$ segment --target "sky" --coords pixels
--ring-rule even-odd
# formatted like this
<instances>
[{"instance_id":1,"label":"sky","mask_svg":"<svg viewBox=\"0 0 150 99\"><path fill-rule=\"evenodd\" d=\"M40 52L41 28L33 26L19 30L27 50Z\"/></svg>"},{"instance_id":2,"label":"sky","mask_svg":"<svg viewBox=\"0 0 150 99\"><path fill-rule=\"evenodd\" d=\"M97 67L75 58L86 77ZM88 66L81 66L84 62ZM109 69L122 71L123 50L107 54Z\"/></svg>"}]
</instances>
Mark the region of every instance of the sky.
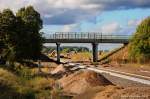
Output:
<instances>
[{"instance_id":1,"label":"sky","mask_svg":"<svg viewBox=\"0 0 150 99\"><path fill-rule=\"evenodd\" d=\"M20 8L26 6L32 5L41 15L41 17L43 20L43 28L41 31L47 34L53 33L56 32L99 32L105 34L112 34L129 35L133 34L136 30L136 28L144 18L150 16L150 0L0 0L0 12L4 9L9 8L13 10L15 12Z\"/></svg>"}]
</instances>

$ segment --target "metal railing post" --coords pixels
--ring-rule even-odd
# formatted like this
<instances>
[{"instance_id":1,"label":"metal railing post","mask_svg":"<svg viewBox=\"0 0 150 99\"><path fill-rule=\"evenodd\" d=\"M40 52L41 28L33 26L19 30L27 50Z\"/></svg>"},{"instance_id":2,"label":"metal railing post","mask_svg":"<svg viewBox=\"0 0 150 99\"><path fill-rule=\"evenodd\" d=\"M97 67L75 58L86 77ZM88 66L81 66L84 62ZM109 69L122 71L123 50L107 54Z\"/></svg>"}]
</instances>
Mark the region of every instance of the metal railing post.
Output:
<instances>
[{"instance_id":1,"label":"metal railing post","mask_svg":"<svg viewBox=\"0 0 150 99\"><path fill-rule=\"evenodd\" d=\"M75 33L75 40L76 38L76 31Z\"/></svg>"}]
</instances>

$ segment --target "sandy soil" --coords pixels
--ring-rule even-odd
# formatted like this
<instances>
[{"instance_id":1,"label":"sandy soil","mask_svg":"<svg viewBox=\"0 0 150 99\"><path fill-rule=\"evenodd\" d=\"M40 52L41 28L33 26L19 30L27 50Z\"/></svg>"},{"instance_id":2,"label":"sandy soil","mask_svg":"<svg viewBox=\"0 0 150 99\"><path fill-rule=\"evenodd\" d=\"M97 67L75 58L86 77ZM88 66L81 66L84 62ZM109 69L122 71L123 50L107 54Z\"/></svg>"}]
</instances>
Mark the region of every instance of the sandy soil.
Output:
<instances>
[{"instance_id":1,"label":"sandy soil","mask_svg":"<svg viewBox=\"0 0 150 99\"><path fill-rule=\"evenodd\" d=\"M125 88L114 86L107 86L105 87L98 87L92 88L89 90L88 90L85 92L79 95L74 97L73 99L150 99L150 88L144 87L133 87Z\"/></svg>"},{"instance_id":2,"label":"sandy soil","mask_svg":"<svg viewBox=\"0 0 150 99\"><path fill-rule=\"evenodd\" d=\"M64 67L63 65L58 65L54 63L45 63L44 68L42 68L44 72L52 72L53 71L55 73L65 73L65 75L61 75L63 76L57 80L59 84L62 88L63 93L67 93L67 95L74 95L73 99L150 99L150 87L125 87L125 88L113 85L112 83L105 78L103 76L91 71L84 70L80 70L70 73L67 75L66 75L68 71ZM133 66L132 68L128 66L120 66L116 65L114 66L110 65L110 66L103 67L106 68L115 69L122 70L120 69L124 70L129 71L129 70L134 71L139 69L139 67ZM52 67L53 68L49 69L48 68ZM145 66L144 69L146 69L147 70ZM49 70L46 70L47 68ZM44 70L45 68L45 71Z\"/></svg>"},{"instance_id":3,"label":"sandy soil","mask_svg":"<svg viewBox=\"0 0 150 99\"><path fill-rule=\"evenodd\" d=\"M55 68L55 69L51 71L51 74L58 74L66 72L66 70L62 64L61 64L59 65Z\"/></svg>"},{"instance_id":4,"label":"sandy soil","mask_svg":"<svg viewBox=\"0 0 150 99\"><path fill-rule=\"evenodd\" d=\"M59 84L60 83L62 87L64 92L66 93L79 94L84 92L89 89L93 87L100 86L112 85L112 83L110 82L102 76L94 72L90 71L85 71L79 70L81 71L78 71L66 77L66 76L59 80Z\"/></svg>"},{"instance_id":5,"label":"sandy soil","mask_svg":"<svg viewBox=\"0 0 150 99\"><path fill-rule=\"evenodd\" d=\"M59 80L58 78L58 82L62 88L63 92L66 93L71 94L76 96L72 99L150 99L150 87L124 87L126 88L116 86L112 84L112 83L102 76L94 72L89 71L81 70L71 73L70 73L67 75L66 75L68 71L65 70L62 65L58 66L57 64L50 64L52 63L46 64L46 62L44 66L45 66L48 68L52 66L54 68L48 69L48 71L47 72L52 71L53 71L56 73L60 72L64 72L65 74ZM139 74L147 76L150 76L150 67L148 66L135 66L132 64L125 64L127 65L115 63L110 63L112 64L100 65L98 66L101 67L110 69L117 70L118 70L131 73ZM83 54L78 54L75 56L71 58L77 61L89 61L89 58L83 58L88 56L85 55ZM44 67L43 70L47 71L46 70Z\"/></svg>"}]
</instances>

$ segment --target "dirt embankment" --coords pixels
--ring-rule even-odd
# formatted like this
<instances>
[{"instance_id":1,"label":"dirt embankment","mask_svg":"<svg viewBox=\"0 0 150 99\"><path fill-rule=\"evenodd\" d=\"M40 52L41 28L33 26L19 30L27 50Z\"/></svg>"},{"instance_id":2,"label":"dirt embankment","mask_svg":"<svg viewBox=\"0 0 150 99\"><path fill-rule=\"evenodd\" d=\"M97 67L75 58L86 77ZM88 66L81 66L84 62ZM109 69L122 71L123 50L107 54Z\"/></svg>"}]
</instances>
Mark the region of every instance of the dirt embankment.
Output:
<instances>
[{"instance_id":1,"label":"dirt embankment","mask_svg":"<svg viewBox=\"0 0 150 99\"><path fill-rule=\"evenodd\" d=\"M134 60L130 60L129 46L131 46L129 44L127 45L120 50L108 57L108 58L110 61L110 63L115 64L128 64L128 63L132 64L136 64L139 63ZM142 64L145 65L150 65L150 61L149 60L145 60L145 62L144 60Z\"/></svg>"},{"instance_id":2,"label":"dirt embankment","mask_svg":"<svg viewBox=\"0 0 150 99\"><path fill-rule=\"evenodd\" d=\"M78 71L68 76L65 76L58 81L62 87L64 92L66 93L79 94L80 94L91 88L98 86L102 86L111 85L113 84L102 76L94 72L90 71L84 71L80 70L82 71Z\"/></svg>"},{"instance_id":3,"label":"dirt embankment","mask_svg":"<svg viewBox=\"0 0 150 99\"><path fill-rule=\"evenodd\" d=\"M86 92L83 93L74 97L73 99L150 99L150 88L142 87L133 87L125 88L114 86L107 86L105 87L96 87L86 91Z\"/></svg>"},{"instance_id":4,"label":"dirt embankment","mask_svg":"<svg viewBox=\"0 0 150 99\"><path fill-rule=\"evenodd\" d=\"M62 89L64 95L72 95L74 96L73 99L120 99L124 98L127 99L131 99L131 97L143 97L137 99L149 99L150 92L150 88L140 87L130 87L126 88L120 87L114 85L108 80L106 78L99 74L94 72L81 69L74 70L71 66L60 65L58 66L53 66L53 69L49 70L50 73L57 76L62 75L56 79L58 83ZM47 65L46 68L48 68Z\"/></svg>"},{"instance_id":5,"label":"dirt embankment","mask_svg":"<svg viewBox=\"0 0 150 99\"><path fill-rule=\"evenodd\" d=\"M108 58L107 60L109 60L109 62L105 64L103 64L103 67L108 67L106 68L111 69L125 72L130 73L132 73L145 76L150 76L150 63L142 63L142 64L134 62L130 60L129 59L129 45L127 45L127 46L115 53L109 57ZM101 67L100 65L99 67Z\"/></svg>"},{"instance_id":6,"label":"dirt embankment","mask_svg":"<svg viewBox=\"0 0 150 99\"><path fill-rule=\"evenodd\" d=\"M117 52L115 53L111 56L109 58L113 64L115 62L120 63L124 62L125 64L128 60L129 56L129 51L128 53L129 47L127 46Z\"/></svg>"}]
</instances>

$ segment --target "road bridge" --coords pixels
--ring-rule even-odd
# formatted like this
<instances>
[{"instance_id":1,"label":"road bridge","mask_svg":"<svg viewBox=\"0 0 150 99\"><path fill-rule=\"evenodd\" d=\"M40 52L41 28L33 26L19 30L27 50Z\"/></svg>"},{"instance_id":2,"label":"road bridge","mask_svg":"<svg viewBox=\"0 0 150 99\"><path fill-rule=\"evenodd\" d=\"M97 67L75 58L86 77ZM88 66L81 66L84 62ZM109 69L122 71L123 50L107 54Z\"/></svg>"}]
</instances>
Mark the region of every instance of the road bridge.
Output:
<instances>
[{"instance_id":1,"label":"road bridge","mask_svg":"<svg viewBox=\"0 0 150 99\"><path fill-rule=\"evenodd\" d=\"M93 62L97 62L98 58L98 43L113 43L128 44L130 36L131 35L106 35L101 33L97 33L93 32L94 33L87 33L83 32L79 33L75 32L55 32L57 33L45 35L45 38L44 43L56 43L57 47L57 61L60 62L60 44L63 43L90 43L92 44L93 56Z\"/></svg>"}]
</instances>

